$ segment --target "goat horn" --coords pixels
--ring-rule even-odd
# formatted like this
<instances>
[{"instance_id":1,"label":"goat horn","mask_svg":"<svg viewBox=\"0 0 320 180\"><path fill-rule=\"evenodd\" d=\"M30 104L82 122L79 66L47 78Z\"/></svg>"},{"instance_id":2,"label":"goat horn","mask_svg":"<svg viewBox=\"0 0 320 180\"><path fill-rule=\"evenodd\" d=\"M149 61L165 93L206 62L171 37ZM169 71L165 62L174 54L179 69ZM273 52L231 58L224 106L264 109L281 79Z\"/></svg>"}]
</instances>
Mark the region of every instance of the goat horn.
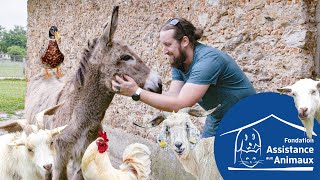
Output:
<instances>
[{"instance_id":1,"label":"goat horn","mask_svg":"<svg viewBox=\"0 0 320 180\"><path fill-rule=\"evenodd\" d=\"M214 112L219 108L221 107L221 104L219 104L219 105L212 109L207 111L200 110L194 109L190 109L188 110L188 114L189 114L196 117L202 117L207 116Z\"/></svg>"},{"instance_id":2,"label":"goat horn","mask_svg":"<svg viewBox=\"0 0 320 180\"><path fill-rule=\"evenodd\" d=\"M64 125L66 126L63 126L56 128L52 130L51 129L51 133L52 137L53 137L58 134L60 134L62 130L63 130L69 125Z\"/></svg>"}]
</instances>

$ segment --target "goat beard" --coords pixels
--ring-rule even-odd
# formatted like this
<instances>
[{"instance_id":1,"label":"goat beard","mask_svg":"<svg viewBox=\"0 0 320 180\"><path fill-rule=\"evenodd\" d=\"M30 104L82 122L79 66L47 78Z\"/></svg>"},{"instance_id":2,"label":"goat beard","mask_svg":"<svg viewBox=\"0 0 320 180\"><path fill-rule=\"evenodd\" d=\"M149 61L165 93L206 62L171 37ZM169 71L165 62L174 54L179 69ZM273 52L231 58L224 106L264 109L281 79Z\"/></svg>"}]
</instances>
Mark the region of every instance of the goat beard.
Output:
<instances>
[{"instance_id":1,"label":"goat beard","mask_svg":"<svg viewBox=\"0 0 320 180\"><path fill-rule=\"evenodd\" d=\"M175 155L180 159L188 159L190 151L190 148L186 147L185 146L185 150L182 152L183 153L179 155L178 153L174 151ZM173 151L173 148L172 149Z\"/></svg>"},{"instance_id":2,"label":"goat beard","mask_svg":"<svg viewBox=\"0 0 320 180\"><path fill-rule=\"evenodd\" d=\"M185 66L186 57L186 51L181 49L181 47L179 47L179 54L181 55L173 59L173 63L172 61L171 66L172 67L176 68L182 71L183 72L187 71L186 70L186 64Z\"/></svg>"},{"instance_id":3,"label":"goat beard","mask_svg":"<svg viewBox=\"0 0 320 180\"><path fill-rule=\"evenodd\" d=\"M314 124L314 120L313 118L309 118L305 120L301 120L303 125L304 125L304 126L306 130L307 137L310 139L312 139L312 136Z\"/></svg>"},{"instance_id":4,"label":"goat beard","mask_svg":"<svg viewBox=\"0 0 320 180\"><path fill-rule=\"evenodd\" d=\"M187 159L189 156L189 150L185 149L183 153L180 155L176 154L179 159Z\"/></svg>"}]
</instances>

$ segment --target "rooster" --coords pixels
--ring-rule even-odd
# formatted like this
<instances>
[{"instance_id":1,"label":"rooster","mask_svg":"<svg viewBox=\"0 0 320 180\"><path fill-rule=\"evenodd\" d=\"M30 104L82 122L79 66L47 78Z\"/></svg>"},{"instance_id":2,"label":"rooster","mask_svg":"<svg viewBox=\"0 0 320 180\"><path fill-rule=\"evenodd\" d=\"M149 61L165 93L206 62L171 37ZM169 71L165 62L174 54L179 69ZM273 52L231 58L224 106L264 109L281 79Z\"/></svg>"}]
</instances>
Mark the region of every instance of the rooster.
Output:
<instances>
[{"instance_id":1,"label":"rooster","mask_svg":"<svg viewBox=\"0 0 320 180\"><path fill-rule=\"evenodd\" d=\"M120 166L120 169L115 169L112 165L109 158L107 150L108 148L108 139L106 133L99 131L99 137L95 141L90 144L86 150L82 159L81 167L83 176L86 180L134 180L146 180L151 172L150 167L151 163L150 158L150 151L148 147L142 144L137 143L131 144L127 146L123 153L123 162Z\"/></svg>"}]
</instances>

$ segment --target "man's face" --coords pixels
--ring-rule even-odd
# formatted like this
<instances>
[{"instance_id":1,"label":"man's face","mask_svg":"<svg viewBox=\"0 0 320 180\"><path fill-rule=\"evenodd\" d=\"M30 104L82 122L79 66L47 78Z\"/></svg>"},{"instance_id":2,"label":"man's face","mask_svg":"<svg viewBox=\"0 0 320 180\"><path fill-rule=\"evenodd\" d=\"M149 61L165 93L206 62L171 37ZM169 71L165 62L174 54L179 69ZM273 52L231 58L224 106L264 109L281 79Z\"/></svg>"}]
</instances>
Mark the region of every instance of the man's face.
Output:
<instances>
[{"instance_id":1,"label":"man's face","mask_svg":"<svg viewBox=\"0 0 320 180\"><path fill-rule=\"evenodd\" d=\"M184 49L182 47L179 41L178 41L173 37L174 35L174 30L172 29L164 31L162 31L160 33L160 37L159 39L162 44L163 44L164 48L163 47L163 52L167 55L171 65L172 66L183 71L184 71L184 63L186 59L186 53Z\"/></svg>"}]
</instances>

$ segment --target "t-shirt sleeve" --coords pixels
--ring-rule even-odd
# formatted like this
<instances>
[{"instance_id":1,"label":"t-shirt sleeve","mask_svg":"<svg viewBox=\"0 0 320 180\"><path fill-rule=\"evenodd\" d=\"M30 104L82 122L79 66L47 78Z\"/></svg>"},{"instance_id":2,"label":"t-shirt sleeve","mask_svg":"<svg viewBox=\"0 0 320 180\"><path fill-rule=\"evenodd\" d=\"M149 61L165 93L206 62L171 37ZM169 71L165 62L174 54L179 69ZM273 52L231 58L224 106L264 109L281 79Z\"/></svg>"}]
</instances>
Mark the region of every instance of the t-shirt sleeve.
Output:
<instances>
[{"instance_id":1,"label":"t-shirt sleeve","mask_svg":"<svg viewBox=\"0 0 320 180\"><path fill-rule=\"evenodd\" d=\"M177 69L173 67L172 68L171 72L172 70L172 80L184 81L183 80L183 78L181 74L178 69Z\"/></svg>"},{"instance_id":2,"label":"t-shirt sleeve","mask_svg":"<svg viewBox=\"0 0 320 180\"><path fill-rule=\"evenodd\" d=\"M216 85L219 78L219 77L223 71L224 67L221 59L222 57L214 53L211 52L206 54L199 58L198 62L193 66L190 76L187 82L187 83L202 84L211 84Z\"/></svg>"}]
</instances>

